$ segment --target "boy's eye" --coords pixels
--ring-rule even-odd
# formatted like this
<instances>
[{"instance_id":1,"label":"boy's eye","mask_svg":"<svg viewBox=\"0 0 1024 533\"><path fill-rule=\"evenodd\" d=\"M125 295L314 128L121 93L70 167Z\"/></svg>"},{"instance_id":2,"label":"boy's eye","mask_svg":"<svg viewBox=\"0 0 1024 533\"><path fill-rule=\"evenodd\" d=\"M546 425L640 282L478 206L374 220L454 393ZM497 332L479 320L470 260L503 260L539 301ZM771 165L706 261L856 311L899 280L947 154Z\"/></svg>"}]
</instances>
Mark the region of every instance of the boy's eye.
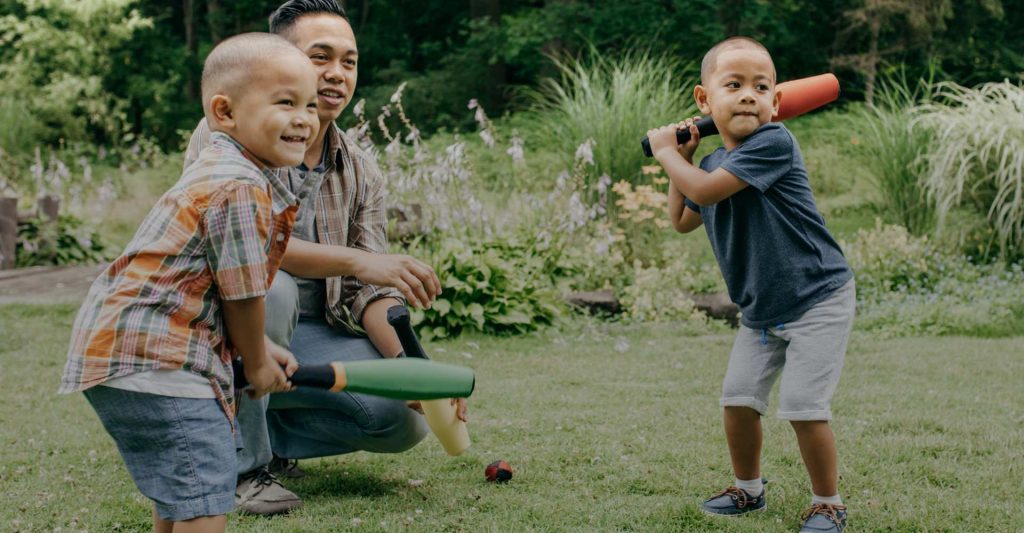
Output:
<instances>
[{"instance_id":1,"label":"boy's eye","mask_svg":"<svg viewBox=\"0 0 1024 533\"><path fill-rule=\"evenodd\" d=\"M728 82L726 85L726 87L731 88L739 88L740 84L736 81L731 81L733 82Z\"/></svg>"},{"instance_id":2,"label":"boy's eye","mask_svg":"<svg viewBox=\"0 0 1024 533\"><path fill-rule=\"evenodd\" d=\"M309 108L313 109L317 109L317 104L314 100L313 102L308 103L306 107Z\"/></svg>"},{"instance_id":3,"label":"boy's eye","mask_svg":"<svg viewBox=\"0 0 1024 533\"><path fill-rule=\"evenodd\" d=\"M356 61L352 59L349 59L344 62L349 65L354 66L356 65Z\"/></svg>"},{"instance_id":4,"label":"boy's eye","mask_svg":"<svg viewBox=\"0 0 1024 533\"><path fill-rule=\"evenodd\" d=\"M293 101L289 99L284 99L277 102L278 105L282 105L291 106L293 105Z\"/></svg>"},{"instance_id":5,"label":"boy's eye","mask_svg":"<svg viewBox=\"0 0 1024 533\"><path fill-rule=\"evenodd\" d=\"M758 90L762 91L766 91L770 88L765 84L758 84L757 87Z\"/></svg>"},{"instance_id":6,"label":"boy's eye","mask_svg":"<svg viewBox=\"0 0 1024 533\"><path fill-rule=\"evenodd\" d=\"M327 59L327 56L324 54L315 54L311 56L311 59L319 61L323 61Z\"/></svg>"}]
</instances>

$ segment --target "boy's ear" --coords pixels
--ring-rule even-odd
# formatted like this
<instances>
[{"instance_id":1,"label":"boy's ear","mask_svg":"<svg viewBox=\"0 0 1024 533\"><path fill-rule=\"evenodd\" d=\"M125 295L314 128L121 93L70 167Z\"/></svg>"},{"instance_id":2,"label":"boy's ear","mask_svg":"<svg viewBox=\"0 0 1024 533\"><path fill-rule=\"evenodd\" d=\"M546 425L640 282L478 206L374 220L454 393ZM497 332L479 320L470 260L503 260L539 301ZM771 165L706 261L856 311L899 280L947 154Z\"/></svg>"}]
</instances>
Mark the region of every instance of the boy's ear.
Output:
<instances>
[{"instance_id":1,"label":"boy's ear","mask_svg":"<svg viewBox=\"0 0 1024 533\"><path fill-rule=\"evenodd\" d=\"M694 89L694 98L701 113L706 116L711 115L711 109L708 100L708 94L704 86L697 84Z\"/></svg>"},{"instance_id":2,"label":"boy's ear","mask_svg":"<svg viewBox=\"0 0 1024 533\"><path fill-rule=\"evenodd\" d=\"M233 129L235 125L235 120L232 107L232 103L230 97L221 94L217 94L212 97L210 102L211 116L216 125L223 129Z\"/></svg>"},{"instance_id":3,"label":"boy's ear","mask_svg":"<svg viewBox=\"0 0 1024 533\"><path fill-rule=\"evenodd\" d=\"M772 115L773 119L778 116L779 111L783 92L779 90L776 90L774 95L773 102Z\"/></svg>"}]
</instances>

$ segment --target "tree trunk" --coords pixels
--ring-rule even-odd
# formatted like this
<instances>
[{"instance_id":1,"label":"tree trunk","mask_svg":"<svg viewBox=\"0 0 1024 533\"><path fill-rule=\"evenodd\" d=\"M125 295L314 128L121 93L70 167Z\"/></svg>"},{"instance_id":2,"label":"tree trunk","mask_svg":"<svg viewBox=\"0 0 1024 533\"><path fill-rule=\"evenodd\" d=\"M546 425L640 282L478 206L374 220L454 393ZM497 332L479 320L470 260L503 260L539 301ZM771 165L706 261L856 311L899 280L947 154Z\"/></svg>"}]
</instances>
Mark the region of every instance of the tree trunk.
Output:
<instances>
[{"instance_id":1,"label":"tree trunk","mask_svg":"<svg viewBox=\"0 0 1024 533\"><path fill-rule=\"evenodd\" d=\"M495 108L503 102L502 92L506 84L506 67L504 61L500 58L488 65L485 91L486 105L490 108ZM471 19L486 18L492 26L500 25L501 9L501 0L470 0L470 13Z\"/></svg>"},{"instance_id":2,"label":"tree trunk","mask_svg":"<svg viewBox=\"0 0 1024 533\"><path fill-rule=\"evenodd\" d=\"M726 37L732 37L740 34L743 11L745 0L726 0L720 3L718 10L718 16L720 21L723 25Z\"/></svg>"},{"instance_id":3,"label":"tree trunk","mask_svg":"<svg viewBox=\"0 0 1024 533\"><path fill-rule=\"evenodd\" d=\"M220 5L220 0L206 0L207 18L207 24L210 37L213 45L219 43L223 38L222 28L224 28L226 21Z\"/></svg>"},{"instance_id":4,"label":"tree trunk","mask_svg":"<svg viewBox=\"0 0 1024 533\"><path fill-rule=\"evenodd\" d=\"M360 34L366 26L368 15L370 0L363 0L361 8L359 27Z\"/></svg>"},{"instance_id":5,"label":"tree trunk","mask_svg":"<svg viewBox=\"0 0 1024 533\"><path fill-rule=\"evenodd\" d=\"M15 267L16 261L17 225L17 220L18 216L17 211L17 198L0 197L0 269L10 269Z\"/></svg>"},{"instance_id":6,"label":"tree trunk","mask_svg":"<svg viewBox=\"0 0 1024 533\"><path fill-rule=\"evenodd\" d=\"M195 33L194 14L194 4L193 0L183 0L183 17L188 64L187 69L186 92L189 102L193 104L199 100L199 79L197 74L199 70L197 67L198 55L197 37Z\"/></svg>"},{"instance_id":7,"label":"tree trunk","mask_svg":"<svg viewBox=\"0 0 1024 533\"><path fill-rule=\"evenodd\" d=\"M565 44L560 37L555 36L542 44L542 52L547 56L559 58L565 55L566 51ZM552 62L545 62L542 66L540 73L541 77L553 78L558 76L558 72L555 66ZM560 4L566 4L566 0L545 0L544 10Z\"/></svg>"},{"instance_id":8,"label":"tree trunk","mask_svg":"<svg viewBox=\"0 0 1024 533\"><path fill-rule=\"evenodd\" d=\"M881 21L877 18L873 18L870 22L870 28L871 34L868 54L865 63L865 74L866 78L865 83L865 100L868 105L872 105L876 82L877 72L877 67L880 59L878 50Z\"/></svg>"}]
</instances>

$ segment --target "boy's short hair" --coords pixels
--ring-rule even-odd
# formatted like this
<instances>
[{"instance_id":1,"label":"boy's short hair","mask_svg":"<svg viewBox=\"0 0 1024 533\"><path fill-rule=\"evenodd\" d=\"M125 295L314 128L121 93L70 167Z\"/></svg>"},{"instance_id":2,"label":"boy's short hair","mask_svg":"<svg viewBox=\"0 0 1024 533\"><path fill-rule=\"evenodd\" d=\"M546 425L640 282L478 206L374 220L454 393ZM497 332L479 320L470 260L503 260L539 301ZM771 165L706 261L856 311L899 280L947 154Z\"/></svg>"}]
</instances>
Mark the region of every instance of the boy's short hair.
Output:
<instances>
[{"instance_id":1,"label":"boy's short hair","mask_svg":"<svg viewBox=\"0 0 1024 533\"><path fill-rule=\"evenodd\" d=\"M206 58L202 73L201 84L202 100L204 112L209 112L210 99L216 94L224 94L236 99L240 92L252 83L265 70L262 65L271 61L281 54L295 53L305 58L301 51L283 37L267 33L252 32L230 37L217 45Z\"/></svg>"},{"instance_id":2,"label":"boy's short hair","mask_svg":"<svg viewBox=\"0 0 1024 533\"><path fill-rule=\"evenodd\" d=\"M705 55L701 64L701 83L705 84L716 69L718 55L723 52L728 50L745 48L762 51L771 59L771 54L765 46L758 41L752 38L744 36L733 36L722 41L713 46ZM773 66L772 78L775 79L774 61Z\"/></svg>"},{"instance_id":3,"label":"boy's short hair","mask_svg":"<svg viewBox=\"0 0 1024 533\"><path fill-rule=\"evenodd\" d=\"M347 15L343 7L335 0L289 0L277 8L269 17L269 31L274 34L285 35L300 17L317 14L332 14L348 21Z\"/></svg>"}]
</instances>

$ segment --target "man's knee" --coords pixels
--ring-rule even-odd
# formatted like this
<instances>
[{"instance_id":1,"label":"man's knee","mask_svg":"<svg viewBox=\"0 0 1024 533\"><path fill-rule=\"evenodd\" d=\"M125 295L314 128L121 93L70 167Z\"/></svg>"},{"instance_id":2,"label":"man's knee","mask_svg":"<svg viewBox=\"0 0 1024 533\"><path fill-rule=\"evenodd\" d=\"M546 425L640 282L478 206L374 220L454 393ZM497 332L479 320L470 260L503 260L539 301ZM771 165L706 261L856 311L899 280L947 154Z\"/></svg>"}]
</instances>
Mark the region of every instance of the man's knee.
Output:
<instances>
[{"instance_id":1,"label":"man's knee","mask_svg":"<svg viewBox=\"0 0 1024 533\"><path fill-rule=\"evenodd\" d=\"M274 280L265 298L266 315L265 320L265 328L267 336L273 341L281 346L288 347L299 316L299 294L298 287L293 277L287 273L279 270L275 276Z\"/></svg>"},{"instance_id":2,"label":"man's knee","mask_svg":"<svg viewBox=\"0 0 1024 533\"><path fill-rule=\"evenodd\" d=\"M430 432L422 415L408 407L404 401L387 400L376 403L372 409L372 416L369 421L369 425L365 429L366 434L374 439L373 450L379 453L396 453L405 451L415 446Z\"/></svg>"}]
</instances>

